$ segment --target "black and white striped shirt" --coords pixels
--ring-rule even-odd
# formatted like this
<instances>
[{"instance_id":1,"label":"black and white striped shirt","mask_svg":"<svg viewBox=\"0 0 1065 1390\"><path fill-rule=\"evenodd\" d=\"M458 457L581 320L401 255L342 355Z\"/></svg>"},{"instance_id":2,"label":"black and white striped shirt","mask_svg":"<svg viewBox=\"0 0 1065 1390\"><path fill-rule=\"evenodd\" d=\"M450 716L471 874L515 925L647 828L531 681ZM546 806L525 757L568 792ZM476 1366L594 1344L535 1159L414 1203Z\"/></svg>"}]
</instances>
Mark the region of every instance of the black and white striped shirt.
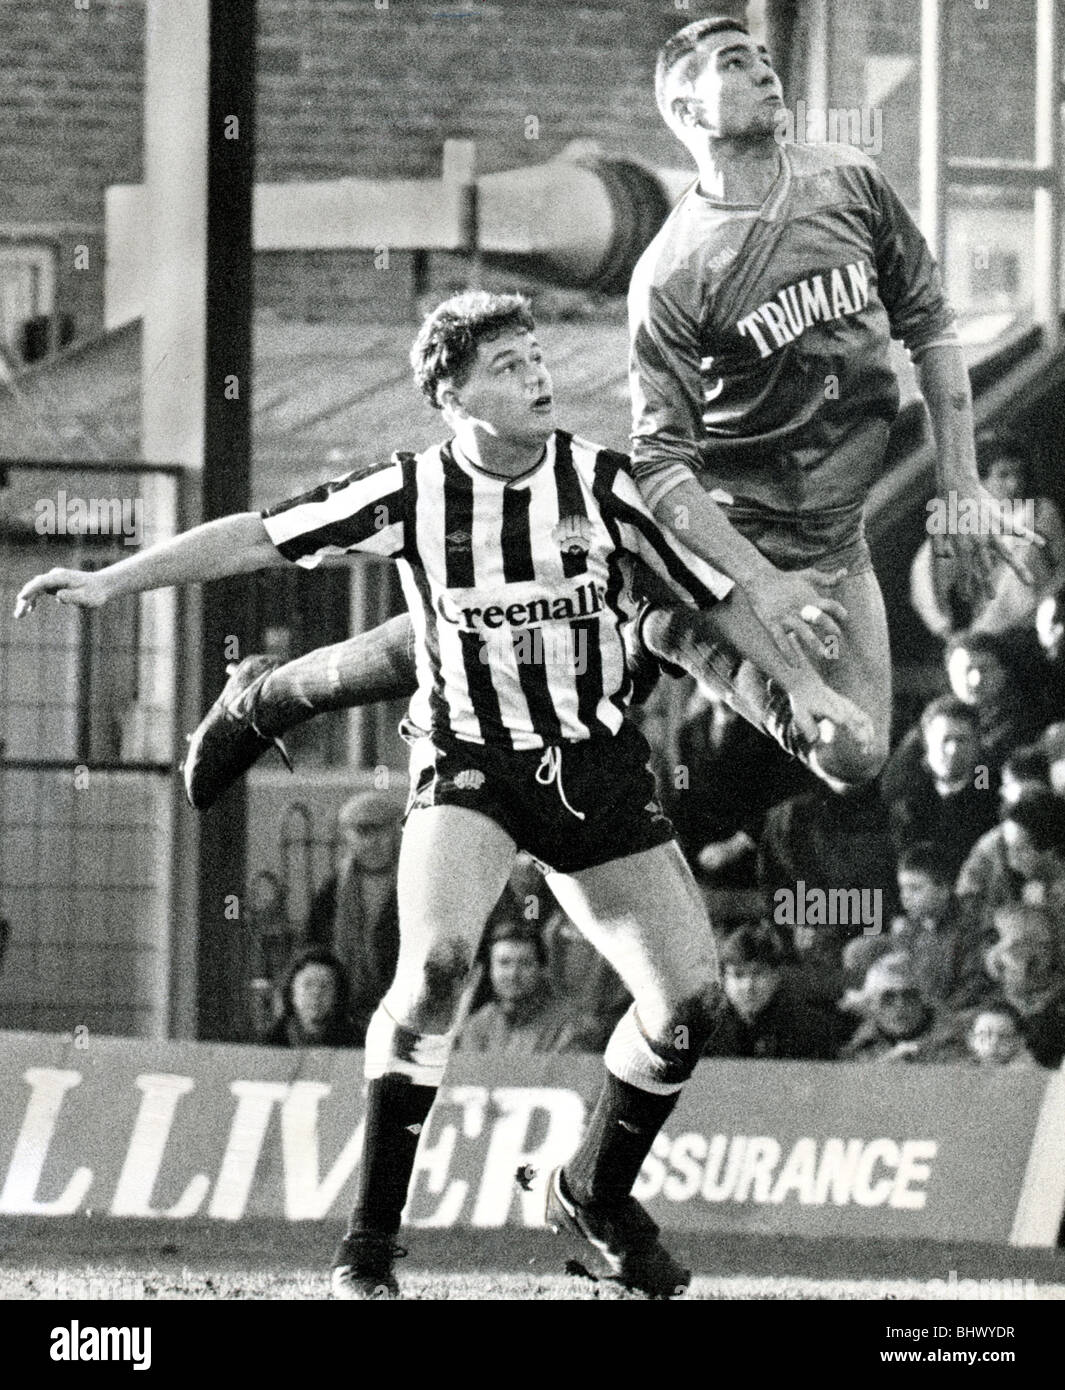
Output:
<instances>
[{"instance_id":1,"label":"black and white striped shirt","mask_svg":"<svg viewBox=\"0 0 1065 1390\"><path fill-rule=\"evenodd\" d=\"M267 532L284 557L311 569L326 555L361 550L397 560L416 635L418 687L409 707L412 722L438 740L456 739L521 750L618 733L631 691L619 633L623 556L640 556L687 601L703 608L728 593L733 583L663 531L652 517L629 473L628 458L555 430L539 466L520 478L505 480L473 467L450 441L419 454L397 453L386 466L337 479L262 513Z\"/></svg>"}]
</instances>

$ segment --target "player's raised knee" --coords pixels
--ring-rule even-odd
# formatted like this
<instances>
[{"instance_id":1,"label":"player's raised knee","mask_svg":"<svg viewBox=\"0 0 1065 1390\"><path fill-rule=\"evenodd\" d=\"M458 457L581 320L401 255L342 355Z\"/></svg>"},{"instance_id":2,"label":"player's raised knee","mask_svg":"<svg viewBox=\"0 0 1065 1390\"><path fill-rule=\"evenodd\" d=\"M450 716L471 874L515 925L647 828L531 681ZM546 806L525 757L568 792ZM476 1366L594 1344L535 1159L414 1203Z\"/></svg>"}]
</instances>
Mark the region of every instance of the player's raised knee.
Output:
<instances>
[{"instance_id":1,"label":"player's raised knee","mask_svg":"<svg viewBox=\"0 0 1065 1390\"><path fill-rule=\"evenodd\" d=\"M817 766L822 775L844 784L855 787L864 785L876 778L886 762L889 754L889 746L886 737L875 736L869 744L863 744L844 730L839 730L831 743L818 746L815 755Z\"/></svg>"}]
</instances>

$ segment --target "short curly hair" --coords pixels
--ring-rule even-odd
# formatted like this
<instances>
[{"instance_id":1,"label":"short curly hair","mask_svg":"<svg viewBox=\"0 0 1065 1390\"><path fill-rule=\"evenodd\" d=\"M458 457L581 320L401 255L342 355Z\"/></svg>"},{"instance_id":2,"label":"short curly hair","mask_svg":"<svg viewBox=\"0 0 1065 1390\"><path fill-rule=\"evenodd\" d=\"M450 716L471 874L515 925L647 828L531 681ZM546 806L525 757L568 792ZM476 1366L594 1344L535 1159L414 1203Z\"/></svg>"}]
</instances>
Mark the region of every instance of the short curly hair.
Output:
<instances>
[{"instance_id":1,"label":"short curly hair","mask_svg":"<svg viewBox=\"0 0 1065 1390\"><path fill-rule=\"evenodd\" d=\"M410 360L415 379L432 406L439 410L438 390L442 383L449 382L462 386L474 362L479 344L514 329L534 332L535 326L529 301L521 294L498 294L481 291L472 291L449 298L436 307L423 321L410 352Z\"/></svg>"}]
</instances>

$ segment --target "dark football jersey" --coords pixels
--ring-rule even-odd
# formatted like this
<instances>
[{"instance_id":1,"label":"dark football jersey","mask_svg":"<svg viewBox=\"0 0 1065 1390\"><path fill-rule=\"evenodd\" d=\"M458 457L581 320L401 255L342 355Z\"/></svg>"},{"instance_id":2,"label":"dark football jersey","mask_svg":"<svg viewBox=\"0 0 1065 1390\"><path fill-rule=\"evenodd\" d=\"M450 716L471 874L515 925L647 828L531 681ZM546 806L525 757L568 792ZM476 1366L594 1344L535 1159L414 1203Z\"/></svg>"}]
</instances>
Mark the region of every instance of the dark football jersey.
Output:
<instances>
[{"instance_id":1,"label":"dark football jersey","mask_svg":"<svg viewBox=\"0 0 1065 1390\"><path fill-rule=\"evenodd\" d=\"M889 427L898 407L898 387L889 360L889 338L901 338L912 353L956 336L935 263L918 228L871 158L849 146L784 145L779 178L759 207L717 203L689 188L637 264L630 291L633 470L651 507L693 471L707 489L721 489L741 505L789 514L860 505L882 465Z\"/></svg>"}]
</instances>

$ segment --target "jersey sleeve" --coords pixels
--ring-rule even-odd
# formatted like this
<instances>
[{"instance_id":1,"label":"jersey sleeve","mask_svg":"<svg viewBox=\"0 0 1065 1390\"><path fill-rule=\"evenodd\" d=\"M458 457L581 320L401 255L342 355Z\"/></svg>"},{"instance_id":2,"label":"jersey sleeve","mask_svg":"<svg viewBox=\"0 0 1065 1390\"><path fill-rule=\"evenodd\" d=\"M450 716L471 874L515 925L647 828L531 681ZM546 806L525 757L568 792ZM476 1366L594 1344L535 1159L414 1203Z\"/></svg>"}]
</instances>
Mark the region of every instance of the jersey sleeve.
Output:
<instances>
[{"instance_id":1,"label":"jersey sleeve","mask_svg":"<svg viewBox=\"0 0 1065 1390\"><path fill-rule=\"evenodd\" d=\"M624 469L618 468L610 481L608 496L603 499L603 511L616 525L623 550L639 557L686 602L702 609L723 598L734 588L733 581L690 550L674 535L658 524L633 479Z\"/></svg>"},{"instance_id":2,"label":"jersey sleeve","mask_svg":"<svg viewBox=\"0 0 1065 1390\"><path fill-rule=\"evenodd\" d=\"M632 472L652 510L669 491L696 473L700 464L698 442L702 433L702 395L701 354L696 320L666 288L652 284L651 262L644 261L634 273L629 295L630 358L629 367L633 419L632 438ZM693 287L690 303L699 302Z\"/></svg>"},{"instance_id":3,"label":"jersey sleeve","mask_svg":"<svg viewBox=\"0 0 1065 1390\"><path fill-rule=\"evenodd\" d=\"M347 474L261 512L265 529L281 555L308 570L316 567L325 556L360 551L393 558L404 549L405 539L403 478L398 459L375 470Z\"/></svg>"},{"instance_id":4,"label":"jersey sleeve","mask_svg":"<svg viewBox=\"0 0 1065 1390\"><path fill-rule=\"evenodd\" d=\"M946 299L938 269L925 239L897 194L874 165L870 172L877 209L874 243L880 297L888 313L892 335L902 340L909 351L915 356L934 343L957 341L953 311Z\"/></svg>"}]
</instances>

